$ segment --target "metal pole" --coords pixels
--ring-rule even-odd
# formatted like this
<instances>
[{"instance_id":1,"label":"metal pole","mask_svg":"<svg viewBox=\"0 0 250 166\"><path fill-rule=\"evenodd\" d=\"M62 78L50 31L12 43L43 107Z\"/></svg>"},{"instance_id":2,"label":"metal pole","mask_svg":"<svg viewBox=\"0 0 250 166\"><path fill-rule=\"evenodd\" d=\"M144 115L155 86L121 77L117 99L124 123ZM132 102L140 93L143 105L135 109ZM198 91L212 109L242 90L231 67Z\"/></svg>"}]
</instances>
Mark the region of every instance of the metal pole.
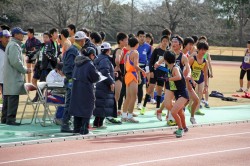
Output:
<instances>
[{"instance_id":1,"label":"metal pole","mask_svg":"<svg viewBox=\"0 0 250 166\"><path fill-rule=\"evenodd\" d=\"M131 9L131 33L133 33L133 28L134 24L133 26L134 16L134 0L132 0Z\"/></svg>"}]
</instances>

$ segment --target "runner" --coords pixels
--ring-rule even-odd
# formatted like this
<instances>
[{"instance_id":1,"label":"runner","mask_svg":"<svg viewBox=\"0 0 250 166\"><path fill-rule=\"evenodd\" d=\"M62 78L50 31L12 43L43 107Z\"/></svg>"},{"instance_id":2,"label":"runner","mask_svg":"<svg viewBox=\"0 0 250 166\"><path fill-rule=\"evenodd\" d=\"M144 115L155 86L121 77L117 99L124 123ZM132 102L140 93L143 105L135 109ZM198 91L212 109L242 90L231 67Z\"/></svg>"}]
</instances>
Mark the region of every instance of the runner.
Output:
<instances>
[{"instance_id":1,"label":"runner","mask_svg":"<svg viewBox=\"0 0 250 166\"><path fill-rule=\"evenodd\" d=\"M176 100L172 107L170 111L176 122L178 126L178 130L174 132L174 133L178 139L179 138L183 136L183 133L188 131L188 128L186 127L184 110L183 110L189 99L188 94L186 87L186 82L183 74L180 68L176 63L177 61L175 52L167 51L164 56L165 63L166 63L169 69L169 73L168 77L165 78L165 82L167 86L169 86L171 90L175 90L171 91L171 95L174 95Z\"/></svg>"},{"instance_id":2,"label":"runner","mask_svg":"<svg viewBox=\"0 0 250 166\"><path fill-rule=\"evenodd\" d=\"M190 73L190 68L188 60L186 56L183 56L183 54L181 51L181 50L183 43L183 39L178 35L175 36L174 35L171 41L172 45L171 44L172 50L175 54L177 58L176 59L176 64L179 66L185 77ZM158 111L157 109L157 117L160 121L161 119L161 114L164 107L169 111L171 110L173 106L174 96L173 92L175 89L175 88L172 83L168 84L165 84L166 90L165 89L164 103ZM173 119L171 113L168 112L168 114L166 118L167 122L167 123L169 126L173 126L177 124L173 121ZM155 65L156 68L159 67L162 62L164 62L164 60L159 60Z\"/></svg>"},{"instance_id":3,"label":"runner","mask_svg":"<svg viewBox=\"0 0 250 166\"><path fill-rule=\"evenodd\" d=\"M64 54L71 45L71 41L68 39L69 35L69 33L67 29L63 29L61 32L61 39L62 53L62 58Z\"/></svg>"},{"instance_id":4,"label":"runner","mask_svg":"<svg viewBox=\"0 0 250 166\"><path fill-rule=\"evenodd\" d=\"M139 42L139 46L137 50L139 54L139 64L140 68L141 68L145 71L147 70L145 69L147 65L150 60L151 54L151 46L145 42L145 32L141 30L137 32L137 37ZM144 115L145 112L142 110L142 106L141 102L143 97L143 86L145 83L145 78L142 77L142 74L141 76L141 82L138 86L138 102L137 109L142 111L139 112L141 113L139 114Z\"/></svg>"},{"instance_id":5,"label":"runner","mask_svg":"<svg viewBox=\"0 0 250 166\"><path fill-rule=\"evenodd\" d=\"M157 69L156 71L154 68L154 64L161 59L164 59L164 54L169 43L169 37L167 36L162 36L161 38L161 42L160 47L155 49L152 54L149 65L150 75L149 86L146 94L144 100L143 109L142 107L142 112L145 112L146 106L151 94L154 90L155 84L157 83L156 89L157 93L157 97L156 99L157 105L156 103L156 108L158 108L160 107L162 91L163 90L164 82L163 80L159 80L158 78L162 77L166 74L164 71ZM164 66L165 68L165 64L161 64L163 68Z\"/></svg>"},{"instance_id":6,"label":"runner","mask_svg":"<svg viewBox=\"0 0 250 166\"><path fill-rule=\"evenodd\" d=\"M153 43L154 45L154 39L152 34L151 33L147 33L146 35L146 39L145 42L149 44L151 47L151 52L155 51L154 50ZM150 83L149 84L150 80L150 75L149 66L146 66L146 73L147 77L146 75L147 80L146 81L146 91L148 91L148 87ZM155 104L156 104L156 100L154 98L154 89L153 89L151 94L150 95L150 103Z\"/></svg>"},{"instance_id":7,"label":"runner","mask_svg":"<svg viewBox=\"0 0 250 166\"><path fill-rule=\"evenodd\" d=\"M239 92L245 92L243 91L247 92L249 90L250 86L250 40L248 40L247 44L247 48L245 52L245 55L243 59L242 63L240 67L241 68L240 77L240 89L236 91ZM243 80L246 73L247 73L247 81L248 81L247 85L247 89L244 89L243 86Z\"/></svg>"},{"instance_id":8,"label":"runner","mask_svg":"<svg viewBox=\"0 0 250 166\"><path fill-rule=\"evenodd\" d=\"M137 72L141 72L143 77L147 76L146 75L145 71L141 68L139 66L139 62L138 64L139 58L139 54L137 50L139 46L139 43L137 39L135 38L130 38L128 42L130 49L125 58L125 64L126 72L127 72L125 76L126 90L126 98L123 107L123 111L121 120L124 121L134 123L139 123L139 121L133 118L133 114L134 106L136 101L136 97L138 90L138 83L140 83L141 82L140 77L140 73Z\"/></svg>"},{"instance_id":9,"label":"runner","mask_svg":"<svg viewBox=\"0 0 250 166\"><path fill-rule=\"evenodd\" d=\"M27 68L31 68L29 69L33 70L36 62L36 55L39 51L40 46L41 42L36 38L34 36L35 32L33 28L30 28L27 30L28 34L28 38L25 43L26 59ZM30 73L26 76L28 76L28 81L30 84L31 80L31 73Z\"/></svg>"},{"instance_id":10,"label":"runner","mask_svg":"<svg viewBox=\"0 0 250 166\"><path fill-rule=\"evenodd\" d=\"M76 32L76 28L75 25L71 24L67 26L68 28L69 35L70 37L69 39L73 45L74 41L75 43L75 38L74 37Z\"/></svg>"},{"instance_id":11,"label":"runner","mask_svg":"<svg viewBox=\"0 0 250 166\"><path fill-rule=\"evenodd\" d=\"M204 57L207 61L208 65L208 87L209 85L209 78L213 78L213 72L212 68L211 59L210 53L206 52L204 56ZM209 95L209 91L206 91L205 96L205 101L203 96L202 98L202 101L200 102L204 103L205 108L210 108L208 101ZM207 43L207 38L205 36L201 36L199 39L199 41L206 41Z\"/></svg>"},{"instance_id":12,"label":"runner","mask_svg":"<svg viewBox=\"0 0 250 166\"><path fill-rule=\"evenodd\" d=\"M208 66L207 62L204 58L204 55L207 51L209 47L207 42L203 41L199 41L197 45L198 52L196 56L190 57L189 62L190 65L192 69L192 78L197 84L198 88L196 88L196 93L198 94L199 100L201 100L203 92L206 92L208 87L207 81L208 79ZM203 113L199 110L195 111L196 115L206 115ZM193 115L193 112L192 113Z\"/></svg>"},{"instance_id":13,"label":"runner","mask_svg":"<svg viewBox=\"0 0 250 166\"><path fill-rule=\"evenodd\" d=\"M118 73L115 77L115 96L116 102L118 102L120 98L121 94L121 91L124 85L123 86L124 78L125 74L124 57L123 50L128 44L128 36L124 33L121 32L117 34L116 39L117 37L117 42L118 46L114 51L113 56L113 60L114 60L113 64L115 68L114 71ZM121 112L118 107L118 115L121 115Z\"/></svg>"}]
</instances>

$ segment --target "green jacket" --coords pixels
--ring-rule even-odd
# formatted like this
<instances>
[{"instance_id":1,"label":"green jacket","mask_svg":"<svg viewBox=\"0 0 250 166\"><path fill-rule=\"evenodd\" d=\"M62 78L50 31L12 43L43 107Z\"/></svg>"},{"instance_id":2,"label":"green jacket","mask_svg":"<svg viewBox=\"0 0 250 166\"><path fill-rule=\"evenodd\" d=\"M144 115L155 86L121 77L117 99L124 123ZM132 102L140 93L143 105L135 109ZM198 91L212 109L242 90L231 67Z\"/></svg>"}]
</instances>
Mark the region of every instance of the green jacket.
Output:
<instances>
[{"instance_id":1,"label":"green jacket","mask_svg":"<svg viewBox=\"0 0 250 166\"><path fill-rule=\"evenodd\" d=\"M24 62L22 54L22 50L21 46L22 42L12 37L10 41L6 47L5 54L6 54L4 64L4 69L3 73L4 81L3 80L4 85L3 94L6 95L18 95L25 94L24 84L25 82L25 73L27 72L27 68L24 66Z\"/></svg>"}]
</instances>

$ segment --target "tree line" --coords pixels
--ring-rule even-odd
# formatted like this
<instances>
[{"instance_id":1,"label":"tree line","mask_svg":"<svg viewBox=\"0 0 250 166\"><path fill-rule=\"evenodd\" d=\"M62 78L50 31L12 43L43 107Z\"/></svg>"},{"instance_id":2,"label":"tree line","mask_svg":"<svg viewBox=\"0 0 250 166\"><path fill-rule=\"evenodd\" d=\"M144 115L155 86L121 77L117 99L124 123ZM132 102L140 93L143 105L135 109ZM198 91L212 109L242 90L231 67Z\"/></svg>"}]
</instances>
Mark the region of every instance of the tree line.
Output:
<instances>
[{"instance_id":1,"label":"tree line","mask_svg":"<svg viewBox=\"0 0 250 166\"><path fill-rule=\"evenodd\" d=\"M10 26L20 26L25 29L31 27L35 28L37 32L43 32L53 27L60 29L67 27L68 24L75 24L77 28L87 28L93 31L104 31L107 35L107 40L111 40L115 41L115 37L117 32L135 33L142 29L153 34L156 40L159 41L161 31L165 28L169 28L174 34L178 34L184 37L194 35L207 35L210 45L225 46L240 46L245 47L246 41L250 39L250 0L162 0L160 4L154 1L144 4L137 0L132 0L126 3L119 0L30 0L0 0L1 5L0 12L0 24L7 24Z\"/></svg>"}]
</instances>

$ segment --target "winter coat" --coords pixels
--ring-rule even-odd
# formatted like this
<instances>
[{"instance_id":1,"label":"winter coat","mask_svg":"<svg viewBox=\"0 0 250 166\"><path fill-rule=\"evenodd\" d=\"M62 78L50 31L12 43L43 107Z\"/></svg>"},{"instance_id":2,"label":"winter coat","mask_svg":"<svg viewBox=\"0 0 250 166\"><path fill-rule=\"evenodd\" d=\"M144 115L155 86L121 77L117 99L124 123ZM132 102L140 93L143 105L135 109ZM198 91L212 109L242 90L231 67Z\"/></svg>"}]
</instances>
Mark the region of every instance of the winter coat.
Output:
<instances>
[{"instance_id":1,"label":"winter coat","mask_svg":"<svg viewBox=\"0 0 250 166\"><path fill-rule=\"evenodd\" d=\"M25 82L25 73L27 73L27 69L24 65L23 57L22 54L22 50L21 46L22 42L14 38L11 38L10 42L7 45L5 51L6 57L5 55L4 62L4 69L3 76L4 90L3 88L4 95L18 95L25 94L24 84Z\"/></svg>"},{"instance_id":2,"label":"winter coat","mask_svg":"<svg viewBox=\"0 0 250 166\"><path fill-rule=\"evenodd\" d=\"M73 82L71 97L71 101L70 105L69 112L72 116L87 118L91 117L93 113L95 102L94 87L94 83L96 83L99 79L99 75L93 63L88 57L84 56L77 56L75 60L75 65L72 76Z\"/></svg>"},{"instance_id":3,"label":"winter coat","mask_svg":"<svg viewBox=\"0 0 250 166\"><path fill-rule=\"evenodd\" d=\"M115 103L114 92L111 91L110 85L111 85L115 83L114 76L114 69L112 64L110 60L108 55L100 54L97 59L95 59L94 63L98 71L107 78L106 80L99 82L96 85L96 93L95 91L96 98L95 107L96 107L94 111L94 116L101 117L110 117L108 116L114 117L115 115L114 116Z\"/></svg>"},{"instance_id":4,"label":"winter coat","mask_svg":"<svg viewBox=\"0 0 250 166\"><path fill-rule=\"evenodd\" d=\"M72 78L72 73L75 65L75 61L74 63L76 57L81 55L80 50L78 50L78 49L73 43L64 54L63 59L63 68L62 70L67 79L68 80Z\"/></svg>"}]
</instances>

